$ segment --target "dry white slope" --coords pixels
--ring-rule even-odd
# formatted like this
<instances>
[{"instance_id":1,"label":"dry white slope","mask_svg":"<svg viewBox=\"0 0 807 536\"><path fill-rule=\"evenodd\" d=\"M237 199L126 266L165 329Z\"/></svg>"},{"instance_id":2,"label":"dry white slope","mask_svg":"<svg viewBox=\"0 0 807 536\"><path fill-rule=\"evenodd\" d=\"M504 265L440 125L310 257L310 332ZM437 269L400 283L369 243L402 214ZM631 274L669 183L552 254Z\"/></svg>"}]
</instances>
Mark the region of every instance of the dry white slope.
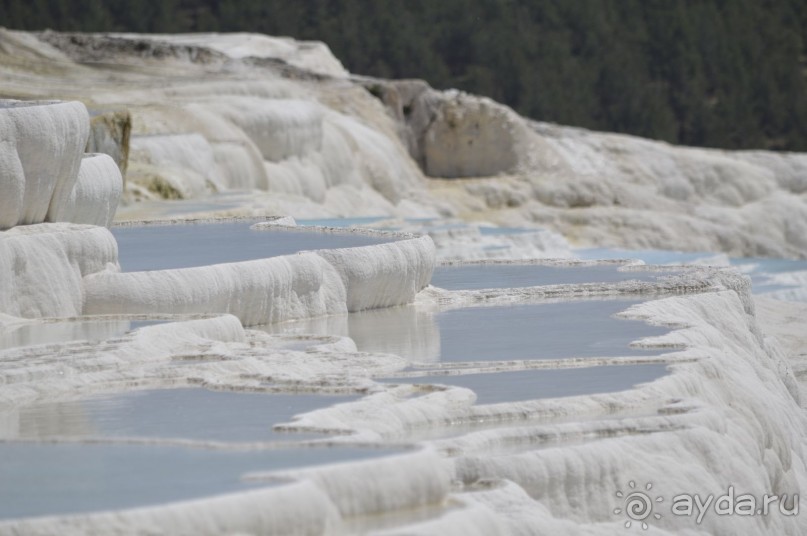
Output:
<instances>
[{"instance_id":1,"label":"dry white slope","mask_svg":"<svg viewBox=\"0 0 807 536\"><path fill-rule=\"evenodd\" d=\"M348 77L326 47L250 34L153 35L41 34L1 31L0 93L36 98L79 98L92 108L126 108L133 116L133 149L122 217L141 218L164 208L133 200L201 196L231 188L252 189L252 195L236 199L236 206L210 204L209 210L241 215L275 213L303 217L374 215L411 216L452 216L504 225L540 225L560 233L575 244L712 251L747 256L807 257L807 155L758 151L738 152L677 147L650 140L531 122L492 100L452 91L438 92L419 81L390 81Z\"/></svg>"}]
</instances>

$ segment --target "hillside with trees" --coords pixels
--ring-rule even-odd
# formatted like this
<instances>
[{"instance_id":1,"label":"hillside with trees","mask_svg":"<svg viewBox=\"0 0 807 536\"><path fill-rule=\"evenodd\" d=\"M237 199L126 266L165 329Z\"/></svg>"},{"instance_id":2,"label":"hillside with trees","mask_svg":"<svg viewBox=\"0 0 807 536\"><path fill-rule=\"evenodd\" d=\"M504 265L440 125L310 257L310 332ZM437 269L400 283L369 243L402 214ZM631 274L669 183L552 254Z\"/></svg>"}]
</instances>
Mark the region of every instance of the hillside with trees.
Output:
<instances>
[{"instance_id":1,"label":"hillside with trees","mask_svg":"<svg viewBox=\"0 0 807 536\"><path fill-rule=\"evenodd\" d=\"M807 151L807 40L807 9L801 0L501 0L464 1L276 0L0 0L0 26L30 30L163 32L248 31L325 41L351 72L390 78L424 78L437 88L453 87L493 97L531 118L594 129L629 133L681 144L728 148L762 148Z\"/></svg>"}]
</instances>

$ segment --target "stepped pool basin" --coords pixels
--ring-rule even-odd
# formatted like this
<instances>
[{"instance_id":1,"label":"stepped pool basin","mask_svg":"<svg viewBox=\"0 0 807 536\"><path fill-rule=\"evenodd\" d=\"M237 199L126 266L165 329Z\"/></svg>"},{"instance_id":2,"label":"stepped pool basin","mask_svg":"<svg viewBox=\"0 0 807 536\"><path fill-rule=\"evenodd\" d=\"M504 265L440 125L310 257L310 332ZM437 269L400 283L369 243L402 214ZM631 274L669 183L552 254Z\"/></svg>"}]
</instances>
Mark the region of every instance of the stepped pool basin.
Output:
<instances>
[{"instance_id":1,"label":"stepped pool basin","mask_svg":"<svg viewBox=\"0 0 807 536\"><path fill-rule=\"evenodd\" d=\"M615 392L629 389L639 384L652 381L666 374L666 364L642 364L640 365L622 365L587 367L562 369L535 369L467 374L436 374L412 377L389 378L381 380L385 383L418 384L438 384L468 388L474 391L477 396L476 404L491 404L539 399Z\"/></svg>"},{"instance_id":2,"label":"stepped pool basin","mask_svg":"<svg viewBox=\"0 0 807 536\"><path fill-rule=\"evenodd\" d=\"M97 444L13 443L0 443L0 519L83 513L148 506L264 487L270 484L242 482L241 477L250 472L279 470L365 459L391 454L397 451L384 449L333 447L233 451L189 448L161 445Z\"/></svg>"},{"instance_id":3,"label":"stepped pool basin","mask_svg":"<svg viewBox=\"0 0 807 536\"><path fill-rule=\"evenodd\" d=\"M557 266L536 264L459 264L450 266L441 266L435 269L431 285L449 290L468 290L473 289L523 287L546 285L577 284L596 282L601 283L614 283L631 280L654 281L667 273L662 272L619 270L619 264Z\"/></svg>"},{"instance_id":4,"label":"stepped pool basin","mask_svg":"<svg viewBox=\"0 0 807 536\"><path fill-rule=\"evenodd\" d=\"M71 320L39 322L28 324L22 324L0 332L0 350L43 344L53 344L84 340L91 342L96 342L118 337L141 327L166 322L162 320L94 319L71 319Z\"/></svg>"},{"instance_id":5,"label":"stepped pool basin","mask_svg":"<svg viewBox=\"0 0 807 536\"><path fill-rule=\"evenodd\" d=\"M390 238L357 233L327 233L314 230L295 230L266 228L259 230L250 229L255 220L212 223L130 226L113 227L112 232L118 242L119 260L122 270L126 272L194 267L216 264L246 261L291 254L307 250L345 248L390 242Z\"/></svg>"},{"instance_id":6,"label":"stepped pool basin","mask_svg":"<svg viewBox=\"0 0 807 536\"><path fill-rule=\"evenodd\" d=\"M641 321L618 318L614 316L638 301L611 299L461 308L442 311L434 311L413 305L334 316L326 318L276 324L260 327L270 333L350 336L360 351L392 353L406 358L413 363L492 361L658 355L668 350L631 348L630 343L639 339L668 333L668 329L649 325Z\"/></svg>"},{"instance_id":7,"label":"stepped pool basin","mask_svg":"<svg viewBox=\"0 0 807 536\"><path fill-rule=\"evenodd\" d=\"M19 430L14 438L33 439L55 437L87 438L92 437L125 438L182 439L201 441L230 442L260 442L305 439L322 436L318 434L293 434L273 431L273 425L292 421L295 415L336 404L356 400L359 396L337 396L306 394L275 394L211 390L203 388L173 388L135 391L111 395L94 396L75 401L46 403L22 407L19 416Z\"/></svg>"}]
</instances>

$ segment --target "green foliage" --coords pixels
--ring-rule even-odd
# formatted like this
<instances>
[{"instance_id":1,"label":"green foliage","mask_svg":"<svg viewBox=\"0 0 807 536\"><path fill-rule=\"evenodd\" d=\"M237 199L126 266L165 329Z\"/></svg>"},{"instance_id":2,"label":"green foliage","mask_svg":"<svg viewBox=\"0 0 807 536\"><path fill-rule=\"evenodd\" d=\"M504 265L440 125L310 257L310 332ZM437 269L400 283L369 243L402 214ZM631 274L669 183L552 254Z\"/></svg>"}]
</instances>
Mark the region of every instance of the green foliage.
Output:
<instances>
[{"instance_id":1,"label":"green foliage","mask_svg":"<svg viewBox=\"0 0 807 536\"><path fill-rule=\"evenodd\" d=\"M807 95L804 76L807 63L807 9L802 0L481 0L470 2L462 0L284 0L0 0L0 25L22 29L159 32L214 31L248 31L325 41L352 72L383 77L425 79L438 88L454 87L492 97L533 118L596 129L630 133L684 144L730 148L759 148L807 150Z\"/></svg>"}]
</instances>

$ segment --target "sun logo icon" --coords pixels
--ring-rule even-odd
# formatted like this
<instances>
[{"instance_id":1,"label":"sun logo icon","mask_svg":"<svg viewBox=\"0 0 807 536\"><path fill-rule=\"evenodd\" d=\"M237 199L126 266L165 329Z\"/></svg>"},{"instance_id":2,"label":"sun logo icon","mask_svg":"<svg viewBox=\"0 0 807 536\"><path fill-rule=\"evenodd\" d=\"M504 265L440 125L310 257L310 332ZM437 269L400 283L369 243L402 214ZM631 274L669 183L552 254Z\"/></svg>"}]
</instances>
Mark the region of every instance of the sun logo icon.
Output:
<instances>
[{"instance_id":1,"label":"sun logo icon","mask_svg":"<svg viewBox=\"0 0 807 536\"><path fill-rule=\"evenodd\" d=\"M625 528L630 528L634 522L640 522L643 530L647 530L649 526L646 520L651 517L657 520L662 518L661 514L653 512L654 502L657 503L663 502L663 497L656 497L652 500L649 493L652 488L652 483L647 483L645 487L645 491L637 490L635 481L632 480L628 482L628 491L624 492L620 490L616 491L615 495L624 501L624 507L619 507L614 510L614 515L619 515L624 512L628 519L625 523Z\"/></svg>"}]
</instances>

